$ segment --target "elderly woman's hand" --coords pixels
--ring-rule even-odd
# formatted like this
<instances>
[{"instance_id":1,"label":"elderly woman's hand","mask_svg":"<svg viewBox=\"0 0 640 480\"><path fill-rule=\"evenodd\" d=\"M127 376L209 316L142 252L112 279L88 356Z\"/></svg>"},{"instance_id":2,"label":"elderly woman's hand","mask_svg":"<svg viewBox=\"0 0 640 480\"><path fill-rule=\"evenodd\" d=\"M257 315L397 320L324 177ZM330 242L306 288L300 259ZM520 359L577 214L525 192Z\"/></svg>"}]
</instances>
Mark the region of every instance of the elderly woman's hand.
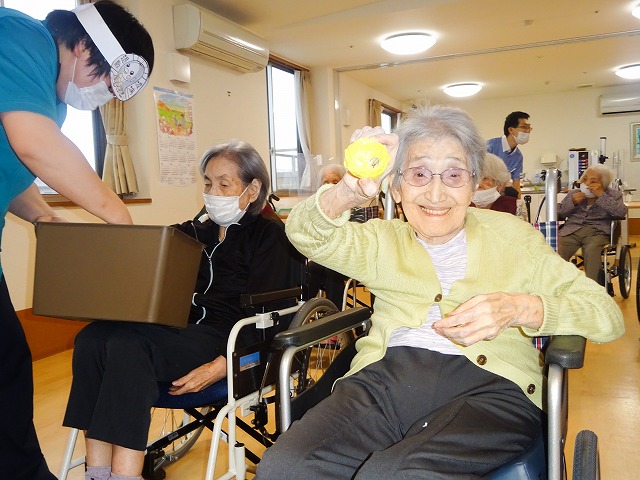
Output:
<instances>
[{"instance_id":1,"label":"elderly woman's hand","mask_svg":"<svg viewBox=\"0 0 640 480\"><path fill-rule=\"evenodd\" d=\"M542 300L538 297L533 295L498 292L476 296L459 306L444 318L433 323L433 328L437 333L459 344L467 346L483 340L491 340L495 338L505 329L511 327L524 326L537 330L542 324L544 311Z\"/></svg>"},{"instance_id":2,"label":"elderly woman's hand","mask_svg":"<svg viewBox=\"0 0 640 480\"><path fill-rule=\"evenodd\" d=\"M572 195L571 199L574 205L578 205L586 199L586 195L581 191L577 191Z\"/></svg>"},{"instance_id":3,"label":"elderly woman's hand","mask_svg":"<svg viewBox=\"0 0 640 480\"><path fill-rule=\"evenodd\" d=\"M198 392L218 381L226 376L226 358L223 356L219 356L211 362L205 364L193 370L186 375L177 380L173 381L168 393L172 395L178 395L191 392Z\"/></svg>"},{"instance_id":4,"label":"elderly woman's hand","mask_svg":"<svg viewBox=\"0 0 640 480\"><path fill-rule=\"evenodd\" d=\"M384 172L378 178L358 178L351 175L348 171L336 185L324 193L320 200L320 208L329 218L335 218L345 211L357 206L377 195L383 180L393 171L398 143L398 136L394 134L386 134L381 127L365 127L355 131L351 137L351 142L361 138L372 137L381 144L385 145L390 155L390 160Z\"/></svg>"},{"instance_id":5,"label":"elderly woman's hand","mask_svg":"<svg viewBox=\"0 0 640 480\"><path fill-rule=\"evenodd\" d=\"M367 126L360 129L355 130L350 139L350 143L361 138L373 137L378 142L385 145L390 155L390 160L384 172L378 178L358 178L350 175L348 171L343 180L350 190L364 197L369 198L376 196L380 188L382 181L393 171L395 163L395 156L398 144L398 137L394 134L386 134L381 127L373 127Z\"/></svg>"}]
</instances>

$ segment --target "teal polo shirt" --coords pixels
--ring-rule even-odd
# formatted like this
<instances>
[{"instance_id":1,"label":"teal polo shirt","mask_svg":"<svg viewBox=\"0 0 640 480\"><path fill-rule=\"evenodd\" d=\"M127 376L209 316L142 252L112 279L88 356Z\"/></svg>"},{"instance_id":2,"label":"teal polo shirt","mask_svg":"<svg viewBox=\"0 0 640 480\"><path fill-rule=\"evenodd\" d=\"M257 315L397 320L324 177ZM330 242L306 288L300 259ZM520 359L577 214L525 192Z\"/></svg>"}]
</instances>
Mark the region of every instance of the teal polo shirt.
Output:
<instances>
[{"instance_id":1,"label":"teal polo shirt","mask_svg":"<svg viewBox=\"0 0 640 480\"><path fill-rule=\"evenodd\" d=\"M58 72L58 54L57 47L51 35L41 22L13 9L0 7L0 39L2 39L0 49L0 112L19 111L26 111L40 114L52 119L61 127L66 115L66 105L58 100L55 89ZM35 177L16 155L9 144L3 125L0 122L0 246L9 202L33 183ZM0 278L2 275L2 267L0 263Z\"/></svg>"}]
</instances>

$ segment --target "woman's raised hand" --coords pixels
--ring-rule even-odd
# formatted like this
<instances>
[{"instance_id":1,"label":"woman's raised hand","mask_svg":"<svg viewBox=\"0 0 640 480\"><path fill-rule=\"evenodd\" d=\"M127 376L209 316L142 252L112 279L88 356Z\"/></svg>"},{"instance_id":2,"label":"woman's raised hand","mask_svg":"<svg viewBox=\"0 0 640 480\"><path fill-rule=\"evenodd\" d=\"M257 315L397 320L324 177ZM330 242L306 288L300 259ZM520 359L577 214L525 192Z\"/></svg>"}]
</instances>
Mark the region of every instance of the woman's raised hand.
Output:
<instances>
[{"instance_id":1,"label":"woman's raised hand","mask_svg":"<svg viewBox=\"0 0 640 480\"><path fill-rule=\"evenodd\" d=\"M390 156L389 162L384 172L379 176L375 178L358 178L349 173L348 169L342 180L351 190L359 195L368 198L376 197L382 182L394 169L395 163L395 157L398 145L398 137L394 134L386 134L381 127L374 127L366 126L354 131L350 139L351 143L361 138L372 138L386 147Z\"/></svg>"}]
</instances>

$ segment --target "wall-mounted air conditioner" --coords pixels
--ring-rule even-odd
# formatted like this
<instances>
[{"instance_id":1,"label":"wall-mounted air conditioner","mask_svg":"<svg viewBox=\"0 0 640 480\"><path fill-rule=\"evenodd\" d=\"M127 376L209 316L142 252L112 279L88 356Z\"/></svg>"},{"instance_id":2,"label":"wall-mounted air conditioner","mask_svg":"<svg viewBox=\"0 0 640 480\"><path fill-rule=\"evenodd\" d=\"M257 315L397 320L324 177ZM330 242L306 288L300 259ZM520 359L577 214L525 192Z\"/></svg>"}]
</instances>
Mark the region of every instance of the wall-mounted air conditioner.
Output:
<instances>
[{"instance_id":1,"label":"wall-mounted air conditioner","mask_svg":"<svg viewBox=\"0 0 640 480\"><path fill-rule=\"evenodd\" d=\"M226 66L244 73L251 72L258 72L266 66L269 56L269 50L264 39L219 15L191 4L180 4L173 7L174 34L175 48L181 50L194 53Z\"/></svg>"},{"instance_id":2,"label":"wall-mounted air conditioner","mask_svg":"<svg viewBox=\"0 0 640 480\"><path fill-rule=\"evenodd\" d=\"M608 94L600 96L600 112L604 115L640 112L640 93L629 93L627 94Z\"/></svg>"}]
</instances>

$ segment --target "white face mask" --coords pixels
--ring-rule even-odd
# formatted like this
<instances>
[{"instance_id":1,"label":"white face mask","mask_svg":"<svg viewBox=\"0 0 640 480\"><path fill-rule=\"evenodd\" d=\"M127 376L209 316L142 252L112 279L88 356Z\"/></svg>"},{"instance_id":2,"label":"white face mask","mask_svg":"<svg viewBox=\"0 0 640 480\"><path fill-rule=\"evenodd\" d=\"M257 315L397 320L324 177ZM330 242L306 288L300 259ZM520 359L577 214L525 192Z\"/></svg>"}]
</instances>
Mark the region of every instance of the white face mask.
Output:
<instances>
[{"instance_id":1,"label":"white face mask","mask_svg":"<svg viewBox=\"0 0 640 480\"><path fill-rule=\"evenodd\" d=\"M500 193L498 192L496 187L482 190L476 190L473 196L472 201L477 207L484 208L490 205L494 202L500 197Z\"/></svg>"},{"instance_id":2,"label":"white face mask","mask_svg":"<svg viewBox=\"0 0 640 480\"><path fill-rule=\"evenodd\" d=\"M586 184L582 183L580 185L580 190L583 194L584 193L587 198L594 198L595 196L595 194L588 188Z\"/></svg>"},{"instance_id":3,"label":"white face mask","mask_svg":"<svg viewBox=\"0 0 640 480\"><path fill-rule=\"evenodd\" d=\"M63 102L72 107L81 110L94 110L110 101L114 96L109 90L105 82L101 81L95 85L79 88L73 81L77 60L77 56L74 63L74 69L71 81L68 83Z\"/></svg>"},{"instance_id":4,"label":"white face mask","mask_svg":"<svg viewBox=\"0 0 640 480\"><path fill-rule=\"evenodd\" d=\"M515 137L515 141L518 145L522 145L527 143L529 140L529 133L522 132L518 132L518 133Z\"/></svg>"},{"instance_id":5,"label":"white face mask","mask_svg":"<svg viewBox=\"0 0 640 480\"><path fill-rule=\"evenodd\" d=\"M243 192L238 196L222 196L203 194L205 206L208 214L211 220L220 226L225 228L234 223L237 223L244 215L250 204L249 202L243 211L239 206L239 198L245 193L248 188L248 185Z\"/></svg>"}]
</instances>

